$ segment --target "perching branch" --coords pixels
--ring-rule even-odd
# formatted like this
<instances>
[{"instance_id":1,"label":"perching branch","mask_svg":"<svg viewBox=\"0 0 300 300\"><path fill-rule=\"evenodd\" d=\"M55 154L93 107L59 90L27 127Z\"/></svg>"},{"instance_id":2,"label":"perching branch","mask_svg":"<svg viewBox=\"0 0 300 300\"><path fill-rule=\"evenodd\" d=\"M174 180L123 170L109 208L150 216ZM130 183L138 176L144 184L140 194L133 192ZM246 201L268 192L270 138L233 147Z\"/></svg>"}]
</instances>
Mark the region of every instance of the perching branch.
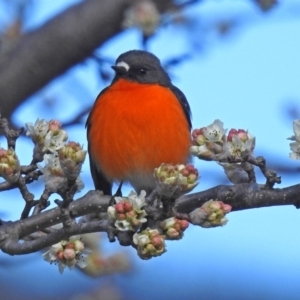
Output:
<instances>
[{"instance_id":1,"label":"perching branch","mask_svg":"<svg viewBox=\"0 0 300 300\"><path fill-rule=\"evenodd\" d=\"M61 228L47 235L43 235L39 238L33 241L18 242L19 240L37 231L42 231L47 228L62 222L62 217L60 208L55 208L27 218L21 221L11 222L4 223L0 228L0 247L2 251L12 255L24 254L34 252L56 243L73 235L97 231L108 232L109 224L107 220L96 221L93 218L90 222L80 223L74 223L71 227L65 228ZM300 184L281 189L260 189L260 185L251 183L247 184L239 184L226 186L222 185L214 187L205 191L183 196L176 200L175 208L177 213L183 214L187 214L199 207L210 199L217 199L231 205L233 211L237 211L254 208L287 205L295 205L298 209L300 202ZM85 195L70 204L70 211L73 217L78 217L90 214L95 215L106 212L111 198L110 196L105 196L97 191L90 191ZM123 232L120 236L121 239L126 240L127 235L133 233Z\"/></svg>"},{"instance_id":2,"label":"perching branch","mask_svg":"<svg viewBox=\"0 0 300 300\"><path fill-rule=\"evenodd\" d=\"M254 139L251 134L243 130L236 131L232 129L226 138L222 122L217 119L213 124L193 132L194 143L193 150L201 158L215 160L223 166L229 179L234 179L234 185L222 185L200 192L179 197L197 185L198 171L191 165L171 165L163 164L153 172L158 188L144 199L145 193L138 196L134 194L129 195L127 200L120 197L114 206L111 196L104 196L101 192L92 191L74 202L74 196L80 185L79 175L86 153L78 143L66 141L67 135L57 120L38 120L35 124L27 123L26 128L34 143L34 157L30 165L21 166L14 151L0 148L0 173L7 180L0 184L0 190L18 188L25 202L20 221L12 222L2 221L0 227L0 249L10 254L24 254L41 250L73 235L99 231L106 232L111 243L117 238L122 246L130 245L137 248L141 259L150 258L142 252L139 244L134 241L134 233L147 229L150 237L154 238L156 245L162 242L162 236L158 236L157 226L164 226L168 229L169 219L186 220L180 225L187 226L186 221L208 228L206 220L210 215L207 210L210 204L214 210L222 205L223 213L253 208L284 205L293 205L300 208L300 184L282 189L273 189L275 183L281 183L275 171L269 170L263 157L253 157ZM45 188L39 199L36 201L26 185L37 178L30 178L38 172L44 176ZM256 183L253 167L258 166L268 182L263 185ZM5 137L18 136L19 130L10 129L7 121L0 118L0 124L5 124ZM58 207L50 210L45 210L50 204L49 197L53 194L58 194L62 200L54 200ZM246 183L233 176L235 171L237 175L246 173L248 178ZM226 219L221 219L216 222L211 220L210 227L219 226L226 223ZM37 159L45 159L45 166L37 172ZM298 140L298 120L294 125L295 136L291 138ZM164 253L163 249L154 256ZM52 227L59 224L62 228ZM203 143L199 148L196 143ZM34 207L31 217L29 212ZM78 223L78 217L82 217Z\"/></svg>"},{"instance_id":3,"label":"perching branch","mask_svg":"<svg viewBox=\"0 0 300 300\"><path fill-rule=\"evenodd\" d=\"M243 183L230 186L222 185L214 187L205 191L184 196L176 200L175 209L181 213L188 213L200 206L205 202L211 199L217 199L229 204L232 206L232 211L236 211L255 208L286 205L293 205L299 208L300 200L300 184L281 189L261 189L261 185L254 183Z\"/></svg>"}]
</instances>

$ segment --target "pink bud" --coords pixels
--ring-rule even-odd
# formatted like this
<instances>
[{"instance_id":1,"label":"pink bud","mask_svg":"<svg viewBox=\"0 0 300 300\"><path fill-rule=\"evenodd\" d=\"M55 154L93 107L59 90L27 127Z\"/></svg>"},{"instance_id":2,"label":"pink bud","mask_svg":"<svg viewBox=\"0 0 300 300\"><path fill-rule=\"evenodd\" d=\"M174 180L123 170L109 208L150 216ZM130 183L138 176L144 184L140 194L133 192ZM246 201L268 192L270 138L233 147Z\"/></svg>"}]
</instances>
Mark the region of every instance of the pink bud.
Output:
<instances>
[{"instance_id":1,"label":"pink bud","mask_svg":"<svg viewBox=\"0 0 300 300\"><path fill-rule=\"evenodd\" d=\"M114 206L118 214L119 213L124 213L124 208L123 203L125 202L120 202L114 205Z\"/></svg>"},{"instance_id":2,"label":"pink bud","mask_svg":"<svg viewBox=\"0 0 300 300\"><path fill-rule=\"evenodd\" d=\"M163 240L162 239L159 235L154 237L151 239L151 243L155 246L154 247L159 249L163 244Z\"/></svg>"},{"instance_id":3,"label":"pink bud","mask_svg":"<svg viewBox=\"0 0 300 300\"><path fill-rule=\"evenodd\" d=\"M59 130L61 127L61 123L57 120L50 120L49 125L49 131L55 132Z\"/></svg>"},{"instance_id":4,"label":"pink bud","mask_svg":"<svg viewBox=\"0 0 300 300\"><path fill-rule=\"evenodd\" d=\"M195 140L199 135L203 135L205 133L203 131L204 127L199 129L194 129L192 132L192 136Z\"/></svg>"},{"instance_id":5,"label":"pink bud","mask_svg":"<svg viewBox=\"0 0 300 300\"><path fill-rule=\"evenodd\" d=\"M61 251L57 252L56 257L57 255L57 259L62 260L64 259L64 251Z\"/></svg>"},{"instance_id":6,"label":"pink bud","mask_svg":"<svg viewBox=\"0 0 300 300\"><path fill-rule=\"evenodd\" d=\"M189 175L189 171L187 169L183 169L181 172L182 175L186 177Z\"/></svg>"},{"instance_id":7,"label":"pink bud","mask_svg":"<svg viewBox=\"0 0 300 300\"><path fill-rule=\"evenodd\" d=\"M232 210L232 206L228 204L224 204L224 202L222 207L224 212L224 213L228 213Z\"/></svg>"},{"instance_id":8,"label":"pink bud","mask_svg":"<svg viewBox=\"0 0 300 300\"><path fill-rule=\"evenodd\" d=\"M75 249L65 249L63 253L65 259L70 260L74 259L76 255L75 251L73 250Z\"/></svg>"},{"instance_id":9,"label":"pink bud","mask_svg":"<svg viewBox=\"0 0 300 300\"><path fill-rule=\"evenodd\" d=\"M238 131L235 129L231 129L228 134L227 139L227 141L231 142L232 140L232 138L233 136L238 134Z\"/></svg>"},{"instance_id":10,"label":"pink bud","mask_svg":"<svg viewBox=\"0 0 300 300\"><path fill-rule=\"evenodd\" d=\"M124 202L124 209L127 213L128 212L132 211L133 207L131 206L133 205L128 202Z\"/></svg>"},{"instance_id":11,"label":"pink bud","mask_svg":"<svg viewBox=\"0 0 300 300\"><path fill-rule=\"evenodd\" d=\"M67 249L74 249L75 247L74 243L73 242L69 242L65 247Z\"/></svg>"},{"instance_id":12,"label":"pink bud","mask_svg":"<svg viewBox=\"0 0 300 300\"><path fill-rule=\"evenodd\" d=\"M245 130L241 129L239 129L238 132L238 134L237 134L240 139L245 142L246 141L248 140L248 134Z\"/></svg>"},{"instance_id":13,"label":"pink bud","mask_svg":"<svg viewBox=\"0 0 300 300\"><path fill-rule=\"evenodd\" d=\"M189 224L190 223L186 220L182 220L180 221L181 229L184 230L187 228L188 228Z\"/></svg>"},{"instance_id":14,"label":"pink bud","mask_svg":"<svg viewBox=\"0 0 300 300\"><path fill-rule=\"evenodd\" d=\"M186 168L189 172L194 172L195 170L194 166L192 164L188 164L187 163Z\"/></svg>"},{"instance_id":15,"label":"pink bud","mask_svg":"<svg viewBox=\"0 0 300 300\"><path fill-rule=\"evenodd\" d=\"M2 148L0 148L0 158L6 155L7 152L8 151Z\"/></svg>"},{"instance_id":16,"label":"pink bud","mask_svg":"<svg viewBox=\"0 0 300 300\"><path fill-rule=\"evenodd\" d=\"M67 144L67 146L68 146L74 149L75 150L79 150L78 147L78 143L77 143L73 141L69 141Z\"/></svg>"}]
</instances>

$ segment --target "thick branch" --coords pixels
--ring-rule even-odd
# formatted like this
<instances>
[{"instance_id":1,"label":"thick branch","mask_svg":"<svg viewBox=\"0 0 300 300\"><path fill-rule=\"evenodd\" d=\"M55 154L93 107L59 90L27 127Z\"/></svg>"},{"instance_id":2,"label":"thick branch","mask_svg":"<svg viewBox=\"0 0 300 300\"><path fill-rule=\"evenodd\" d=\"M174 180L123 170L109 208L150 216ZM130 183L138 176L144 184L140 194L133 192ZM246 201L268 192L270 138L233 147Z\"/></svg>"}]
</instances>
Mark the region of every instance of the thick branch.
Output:
<instances>
[{"instance_id":1,"label":"thick branch","mask_svg":"<svg viewBox=\"0 0 300 300\"><path fill-rule=\"evenodd\" d=\"M4 53L0 55L0 88L1 92L0 97L0 108L3 116L10 117L15 109L28 97L44 86L50 81L67 70L71 67L81 62L90 56L95 49L110 39L122 30L123 15L125 10L135 1L131 0L87 0L75 5L47 22L35 31L24 35ZM163 12L169 7L172 2L171 0L165 1L155 0L159 10Z\"/></svg>"},{"instance_id":2,"label":"thick branch","mask_svg":"<svg viewBox=\"0 0 300 300\"><path fill-rule=\"evenodd\" d=\"M93 53L91 52L121 30L121 23L123 19L123 14L130 1L126 0L105 0L101 1L95 0L88 0L75 5L66 11L60 14L35 31L22 36L7 52L1 55L0 62L0 74L1 79L0 84L1 96L0 94L1 111L3 116L10 116L15 108L26 98L38 90L54 78L64 72L72 66L82 61Z\"/></svg>"},{"instance_id":3,"label":"thick branch","mask_svg":"<svg viewBox=\"0 0 300 300\"><path fill-rule=\"evenodd\" d=\"M67 227L54 231L33 241L26 241L20 244L19 240L36 232L41 231L57 224L62 223L62 216L60 208L54 208L20 221L12 222L4 222L0 229L0 248L5 252L11 254L24 254L40 250L72 235L98 231L104 231L108 232L111 229L108 222L104 220L97 221L93 220L78 224L74 222L71 227ZM300 184L281 189L261 189L261 186L255 183L245 183L228 186L222 185L197 193L184 196L176 200L175 211L182 214L189 213L195 209L200 207L203 203L211 199L217 199L231 205L234 211L253 208L284 205L294 205L299 208L300 198ZM97 191L90 191L84 196L77 200L72 202L69 207L71 215L75 218L89 214L101 213L106 212L112 196L105 196ZM151 213L147 216L151 217Z\"/></svg>"},{"instance_id":4,"label":"thick branch","mask_svg":"<svg viewBox=\"0 0 300 300\"><path fill-rule=\"evenodd\" d=\"M218 199L232 206L232 211L263 207L285 205L294 205L298 208L300 201L300 184L281 189L260 189L260 185L253 183L244 183L229 186L221 185L201 192L183 196L176 201L175 209L181 213L188 213L199 207L205 202L212 199L214 200Z\"/></svg>"},{"instance_id":5,"label":"thick branch","mask_svg":"<svg viewBox=\"0 0 300 300\"><path fill-rule=\"evenodd\" d=\"M66 239L73 235L95 232L107 231L108 225L108 220L102 220L100 221L95 221L87 223L75 224L70 228L61 228L56 231L40 237L40 238L30 241L25 241L21 243L15 240L9 239L2 243L1 247L2 251L11 255L25 254L35 252L40 250L46 247L48 247L64 239Z\"/></svg>"}]
</instances>

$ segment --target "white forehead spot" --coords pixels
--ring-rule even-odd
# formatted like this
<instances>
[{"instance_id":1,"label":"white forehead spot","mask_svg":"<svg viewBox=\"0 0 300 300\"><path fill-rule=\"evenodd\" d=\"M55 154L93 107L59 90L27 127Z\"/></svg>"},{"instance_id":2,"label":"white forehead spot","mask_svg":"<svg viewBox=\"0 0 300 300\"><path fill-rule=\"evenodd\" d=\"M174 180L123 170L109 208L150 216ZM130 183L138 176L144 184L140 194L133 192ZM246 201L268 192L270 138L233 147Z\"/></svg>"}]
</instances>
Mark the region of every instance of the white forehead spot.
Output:
<instances>
[{"instance_id":1,"label":"white forehead spot","mask_svg":"<svg viewBox=\"0 0 300 300\"><path fill-rule=\"evenodd\" d=\"M130 68L130 67L126 62L122 61L119 62L115 65L119 67L124 67L126 70L127 72Z\"/></svg>"}]
</instances>

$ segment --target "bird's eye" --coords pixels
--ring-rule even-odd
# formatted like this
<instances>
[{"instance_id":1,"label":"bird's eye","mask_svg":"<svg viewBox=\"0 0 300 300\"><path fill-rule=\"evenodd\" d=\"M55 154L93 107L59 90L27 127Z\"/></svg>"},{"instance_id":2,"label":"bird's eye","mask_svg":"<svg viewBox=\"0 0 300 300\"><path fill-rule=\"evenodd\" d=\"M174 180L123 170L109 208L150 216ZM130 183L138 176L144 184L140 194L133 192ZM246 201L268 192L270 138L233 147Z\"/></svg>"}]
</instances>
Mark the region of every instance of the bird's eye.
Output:
<instances>
[{"instance_id":1,"label":"bird's eye","mask_svg":"<svg viewBox=\"0 0 300 300\"><path fill-rule=\"evenodd\" d=\"M140 74L145 75L147 73L147 69L145 68L141 68L139 71Z\"/></svg>"}]
</instances>

